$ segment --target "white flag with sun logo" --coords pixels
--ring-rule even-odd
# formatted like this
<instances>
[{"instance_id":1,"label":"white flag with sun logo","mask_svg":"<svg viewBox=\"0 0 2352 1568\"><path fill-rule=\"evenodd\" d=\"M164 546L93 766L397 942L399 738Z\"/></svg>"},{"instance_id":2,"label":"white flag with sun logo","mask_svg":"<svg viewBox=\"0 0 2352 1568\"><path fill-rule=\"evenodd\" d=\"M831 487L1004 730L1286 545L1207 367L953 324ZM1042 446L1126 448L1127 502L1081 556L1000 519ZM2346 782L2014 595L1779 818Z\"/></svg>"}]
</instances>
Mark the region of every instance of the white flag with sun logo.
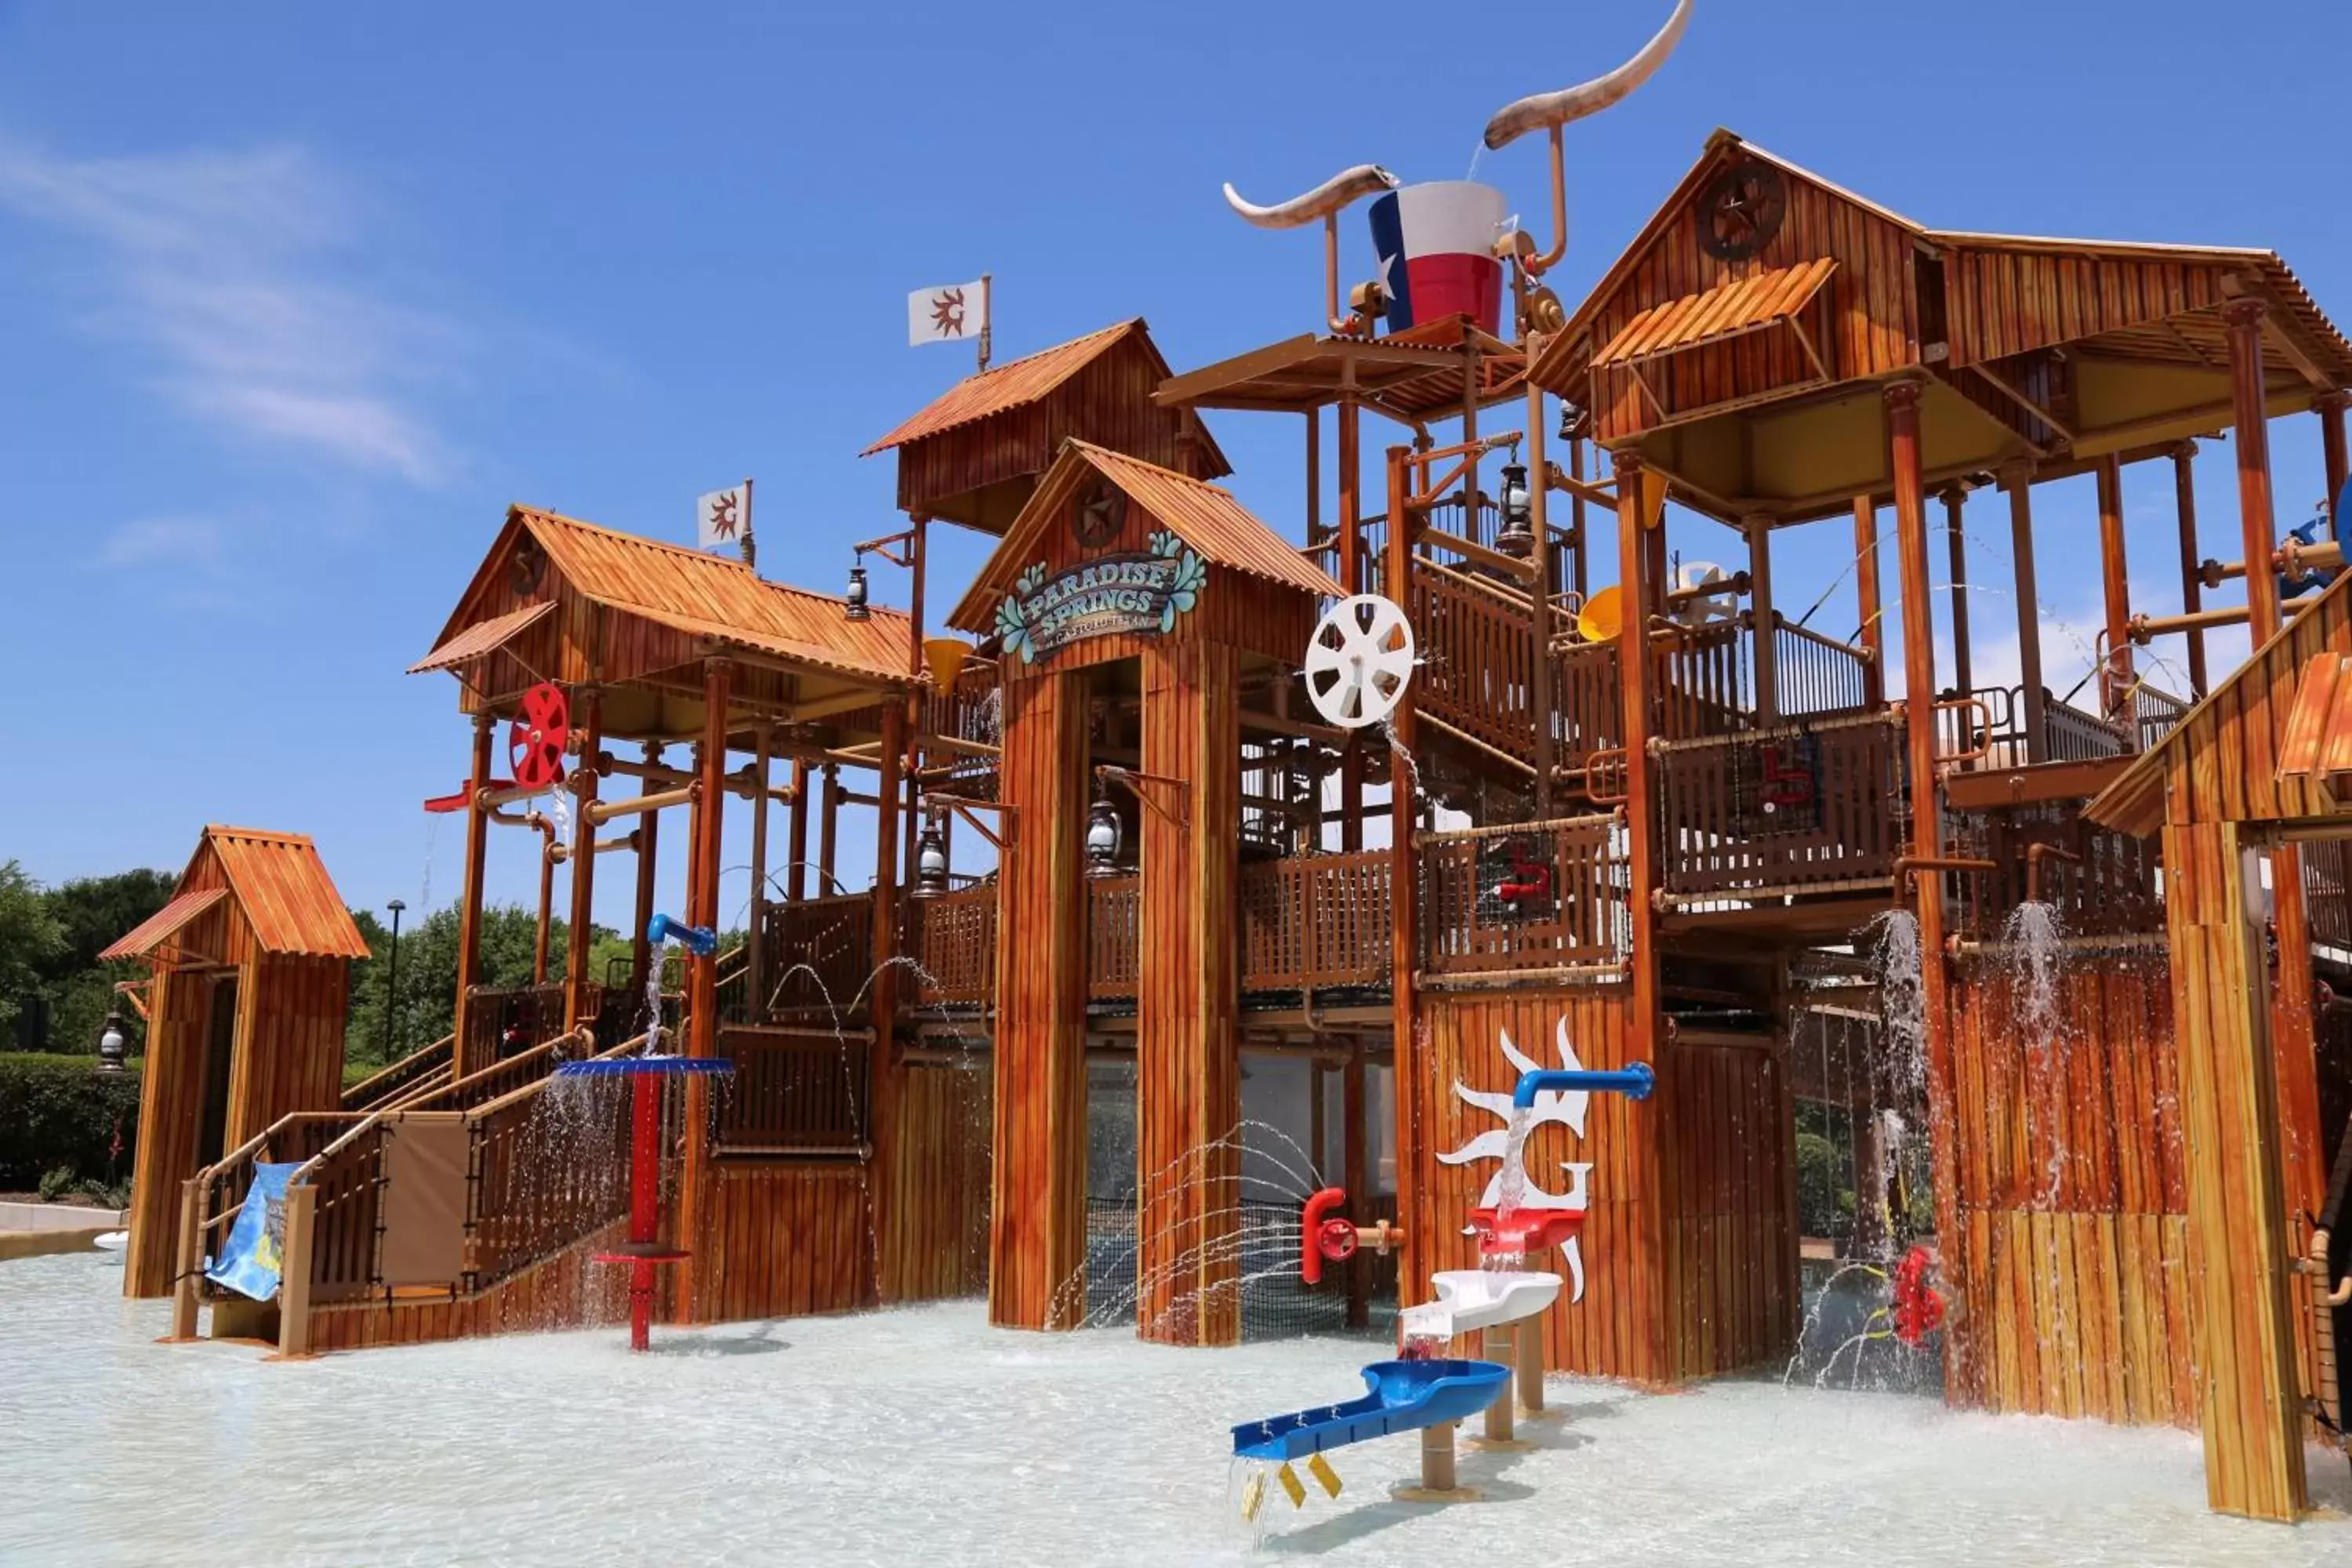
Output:
<instances>
[{"instance_id":1,"label":"white flag with sun logo","mask_svg":"<svg viewBox=\"0 0 2352 1568\"><path fill-rule=\"evenodd\" d=\"M910 347L936 342L977 341L987 323L987 289L983 280L918 289L908 296L908 325Z\"/></svg>"},{"instance_id":2,"label":"white flag with sun logo","mask_svg":"<svg viewBox=\"0 0 2352 1568\"><path fill-rule=\"evenodd\" d=\"M749 524L749 483L700 496L696 501L698 547L707 551L739 548Z\"/></svg>"}]
</instances>

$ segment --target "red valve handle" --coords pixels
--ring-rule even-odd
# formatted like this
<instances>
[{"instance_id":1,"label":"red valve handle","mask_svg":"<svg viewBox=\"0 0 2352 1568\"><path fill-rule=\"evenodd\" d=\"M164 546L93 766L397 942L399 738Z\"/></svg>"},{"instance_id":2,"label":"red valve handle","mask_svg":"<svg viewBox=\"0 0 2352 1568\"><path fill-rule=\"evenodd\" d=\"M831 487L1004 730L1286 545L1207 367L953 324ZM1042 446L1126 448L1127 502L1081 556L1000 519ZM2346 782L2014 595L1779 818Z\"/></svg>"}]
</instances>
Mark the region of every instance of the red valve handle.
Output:
<instances>
[{"instance_id":1,"label":"red valve handle","mask_svg":"<svg viewBox=\"0 0 2352 1568\"><path fill-rule=\"evenodd\" d=\"M564 776L564 752L569 738L568 702L562 689L551 682L540 682L523 692L519 713L509 731L509 761L517 786L538 791L554 786Z\"/></svg>"},{"instance_id":2,"label":"red valve handle","mask_svg":"<svg viewBox=\"0 0 2352 1568\"><path fill-rule=\"evenodd\" d=\"M1318 1232L1318 1247L1322 1257L1328 1261L1343 1261L1352 1257L1358 1248L1359 1239L1357 1228L1352 1222L1343 1217L1333 1217L1324 1221Z\"/></svg>"}]
</instances>

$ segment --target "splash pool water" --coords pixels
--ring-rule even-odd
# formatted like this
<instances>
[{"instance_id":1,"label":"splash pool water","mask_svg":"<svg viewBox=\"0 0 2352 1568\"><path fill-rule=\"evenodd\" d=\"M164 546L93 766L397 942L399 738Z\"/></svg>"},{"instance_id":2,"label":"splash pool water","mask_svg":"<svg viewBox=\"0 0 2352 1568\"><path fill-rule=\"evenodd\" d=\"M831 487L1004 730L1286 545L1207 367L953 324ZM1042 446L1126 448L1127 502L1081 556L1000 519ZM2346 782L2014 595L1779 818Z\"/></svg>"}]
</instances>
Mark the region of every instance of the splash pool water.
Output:
<instances>
[{"instance_id":1,"label":"splash pool water","mask_svg":"<svg viewBox=\"0 0 2352 1568\"><path fill-rule=\"evenodd\" d=\"M1359 1393L1365 1344L1318 1339L1200 1352L1143 1345L1120 1331L1052 1337L991 1331L976 1303L670 1333L634 1357L620 1330L483 1341L265 1365L248 1345L157 1346L164 1304L121 1302L119 1264L94 1252L0 1264L0 1466L12 1502L0 1515L0 1564L42 1565L718 1563L1191 1565L1245 1560L1225 1491L1233 1423ZM1573 1413L1526 1455L1463 1455L1462 1476L1489 1500L1444 1509L1385 1501L1419 1459L1410 1438L1342 1450L1340 1500L1276 1501L1263 1559L1362 1563L1791 1564L2083 1563L2288 1567L2352 1562L2352 1526L2330 1521L2288 1530L2207 1516L2194 1434L1953 1415L1929 1401L1738 1383L1666 1398L1555 1377L1549 1396ZM2342 1459L2313 1452L2315 1489L2336 1510L2352 1506Z\"/></svg>"}]
</instances>

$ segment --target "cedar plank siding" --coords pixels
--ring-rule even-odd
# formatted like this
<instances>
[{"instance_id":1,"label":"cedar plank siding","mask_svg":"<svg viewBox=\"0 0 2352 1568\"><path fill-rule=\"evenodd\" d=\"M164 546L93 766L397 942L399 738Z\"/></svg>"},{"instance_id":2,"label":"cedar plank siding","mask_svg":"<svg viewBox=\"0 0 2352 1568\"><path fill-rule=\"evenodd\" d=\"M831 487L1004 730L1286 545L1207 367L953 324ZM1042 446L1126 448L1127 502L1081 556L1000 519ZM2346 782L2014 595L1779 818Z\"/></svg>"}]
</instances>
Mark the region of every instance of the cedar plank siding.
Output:
<instances>
[{"instance_id":1,"label":"cedar plank siding","mask_svg":"<svg viewBox=\"0 0 2352 1568\"><path fill-rule=\"evenodd\" d=\"M1905 227L1797 174L1784 174L1788 213L1779 230L1755 256L1733 262L1712 258L1700 247L1702 182L1591 319L1590 341L1597 352L1645 308L1825 256L1838 259L1837 272L1798 318L1836 382L1864 379L1919 364L1914 235ZM1673 416L1686 416L1728 401L1804 384L1817 374L1791 331L1780 326L1649 362L1638 367ZM1612 446L1664 424L1629 369L1612 366L1591 373L1596 438ZM1715 156L1716 169L1742 155L1736 147Z\"/></svg>"},{"instance_id":2,"label":"cedar plank siding","mask_svg":"<svg viewBox=\"0 0 2352 1568\"><path fill-rule=\"evenodd\" d=\"M2220 284L2225 269L2218 265L1974 249L1962 245L1947 251L1946 271L1951 358L1954 368L2008 357L2223 303Z\"/></svg>"},{"instance_id":3,"label":"cedar plank siding","mask_svg":"<svg viewBox=\"0 0 2352 1568\"><path fill-rule=\"evenodd\" d=\"M889 1303L983 1295L987 1287L992 1079L987 1058L976 1057L968 1066L903 1066L887 1210L893 1218L883 1245L882 1300Z\"/></svg>"}]
</instances>

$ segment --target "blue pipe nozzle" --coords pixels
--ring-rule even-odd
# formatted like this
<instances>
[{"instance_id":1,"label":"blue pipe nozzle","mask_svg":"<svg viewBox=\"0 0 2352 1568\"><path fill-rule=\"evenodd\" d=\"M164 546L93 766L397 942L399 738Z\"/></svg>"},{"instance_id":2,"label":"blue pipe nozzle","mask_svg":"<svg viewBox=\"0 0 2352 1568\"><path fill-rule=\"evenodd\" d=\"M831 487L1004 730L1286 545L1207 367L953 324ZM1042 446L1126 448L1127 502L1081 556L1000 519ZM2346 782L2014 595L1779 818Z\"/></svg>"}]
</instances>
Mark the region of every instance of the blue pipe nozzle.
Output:
<instances>
[{"instance_id":1,"label":"blue pipe nozzle","mask_svg":"<svg viewBox=\"0 0 2352 1568\"><path fill-rule=\"evenodd\" d=\"M666 914L656 913L651 917L646 927L646 941L656 946L674 941L696 956L706 957L715 952L717 944L716 932L692 926Z\"/></svg>"},{"instance_id":2,"label":"blue pipe nozzle","mask_svg":"<svg viewBox=\"0 0 2352 1568\"><path fill-rule=\"evenodd\" d=\"M1515 1109L1532 1109L1537 1093L1578 1090L1622 1093L1633 1100L1647 1100L1655 1087L1655 1074L1648 1063L1637 1061L1619 1069L1538 1069L1520 1076L1512 1096Z\"/></svg>"}]
</instances>

